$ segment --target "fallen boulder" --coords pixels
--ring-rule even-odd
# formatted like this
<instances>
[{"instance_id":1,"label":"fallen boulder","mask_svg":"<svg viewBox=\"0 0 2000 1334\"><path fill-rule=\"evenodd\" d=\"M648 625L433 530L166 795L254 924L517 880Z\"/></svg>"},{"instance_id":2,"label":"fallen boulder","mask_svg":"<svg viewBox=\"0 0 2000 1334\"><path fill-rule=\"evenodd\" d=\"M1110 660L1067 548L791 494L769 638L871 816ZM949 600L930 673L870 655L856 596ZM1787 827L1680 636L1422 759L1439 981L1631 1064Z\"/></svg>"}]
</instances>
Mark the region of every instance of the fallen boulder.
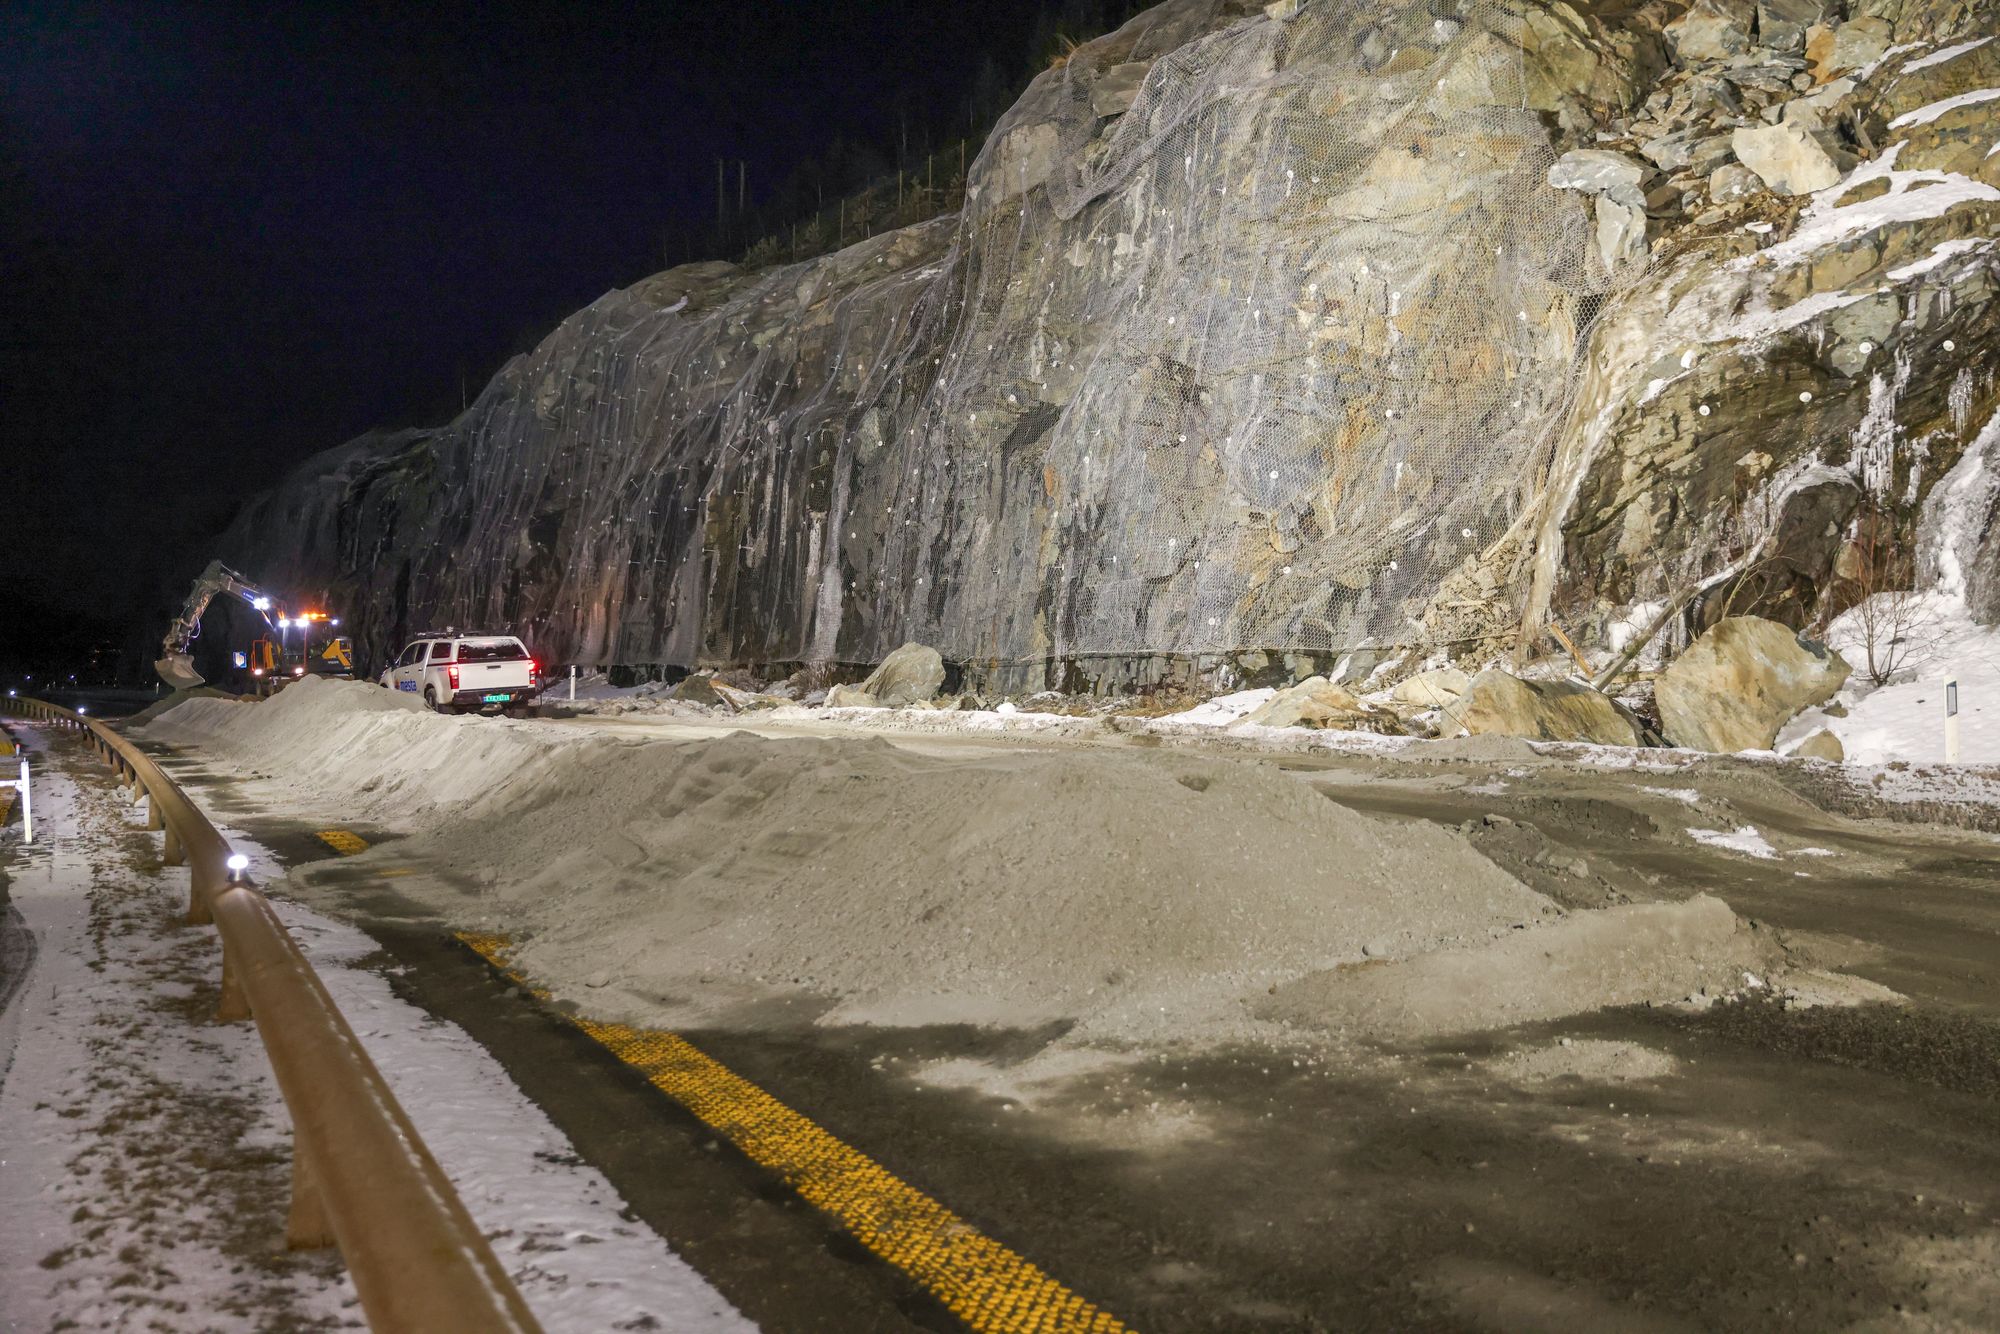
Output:
<instances>
[{"instance_id":1,"label":"fallen boulder","mask_svg":"<svg viewBox=\"0 0 2000 1334\"><path fill-rule=\"evenodd\" d=\"M824 703L827 708L882 708L889 707L862 687L844 684L836 684L827 691Z\"/></svg>"},{"instance_id":2,"label":"fallen boulder","mask_svg":"<svg viewBox=\"0 0 2000 1334\"><path fill-rule=\"evenodd\" d=\"M1789 752L1793 757L1816 759L1841 764L1845 759L1844 746L1837 736L1828 729L1821 728L1809 734Z\"/></svg>"},{"instance_id":3,"label":"fallen boulder","mask_svg":"<svg viewBox=\"0 0 2000 1334\"><path fill-rule=\"evenodd\" d=\"M1393 715L1369 707L1345 689L1321 676L1315 676L1281 690L1240 721L1243 726L1300 727L1379 731L1386 729L1400 730Z\"/></svg>"},{"instance_id":4,"label":"fallen boulder","mask_svg":"<svg viewBox=\"0 0 2000 1334\"><path fill-rule=\"evenodd\" d=\"M1486 670L1473 677L1464 696L1445 711L1471 735L1501 735L1543 740L1625 746L1645 745L1643 726L1627 708L1595 689L1567 681L1527 681L1497 670Z\"/></svg>"},{"instance_id":5,"label":"fallen boulder","mask_svg":"<svg viewBox=\"0 0 2000 1334\"><path fill-rule=\"evenodd\" d=\"M905 644L892 652L860 686L860 692L872 698L877 706L894 708L929 700L938 694L944 682L945 670L943 659L936 649L912 642Z\"/></svg>"},{"instance_id":6,"label":"fallen boulder","mask_svg":"<svg viewBox=\"0 0 2000 1334\"><path fill-rule=\"evenodd\" d=\"M1830 700L1847 680L1850 668L1839 654L1777 622L1755 617L1730 617L1719 622L1696 641L1656 682L1655 697L1666 737L1676 746L1720 753L1773 748L1780 728L1802 710Z\"/></svg>"},{"instance_id":7,"label":"fallen boulder","mask_svg":"<svg viewBox=\"0 0 2000 1334\"><path fill-rule=\"evenodd\" d=\"M1401 703L1415 704L1433 708L1449 704L1465 694L1470 687L1471 679L1468 674L1455 668L1439 668L1414 675L1397 684L1392 691L1392 699Z\"/></svg>"},{"instance_id":8,"label":"fallen boulder","mask_svg":"<svg viewBox=\"0 0 2000 1334\"><path fill-rule=\"evenodd\" d=\"M684 702L716 707L730 707L730 703L722 694L712 676L698 673L685 678L669 692L669 698Z\"/></svg>"}]
</instances>

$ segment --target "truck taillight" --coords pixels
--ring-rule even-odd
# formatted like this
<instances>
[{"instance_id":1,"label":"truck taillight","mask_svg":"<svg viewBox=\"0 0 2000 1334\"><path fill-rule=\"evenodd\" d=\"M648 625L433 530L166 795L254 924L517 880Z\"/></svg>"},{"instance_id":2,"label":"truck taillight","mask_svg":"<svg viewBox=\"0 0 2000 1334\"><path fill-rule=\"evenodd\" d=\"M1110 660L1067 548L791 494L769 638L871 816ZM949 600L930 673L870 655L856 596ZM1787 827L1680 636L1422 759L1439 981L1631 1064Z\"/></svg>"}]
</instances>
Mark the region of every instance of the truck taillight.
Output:
<instances>
[{"instance_id":1,"label":"truck taillight","mask_svg":"<svg viewBox=\"0 0 2000 1334\"><path fill-rule=\"evenodd\" d=\"M531 658L528 665L529 685L534 686L539 684L539 664Z\"/></svg>"},{"instance_id":2,"label":"truck taillight","mask_svg":"<svg viewBox=\"0 0 2000 1334\"><path fill-rule=\"evenodd\" d=\"M459 688L460 677L459 666L450 664L447 668L448 684L454 691Z\"/></svg>"}]
</instances>

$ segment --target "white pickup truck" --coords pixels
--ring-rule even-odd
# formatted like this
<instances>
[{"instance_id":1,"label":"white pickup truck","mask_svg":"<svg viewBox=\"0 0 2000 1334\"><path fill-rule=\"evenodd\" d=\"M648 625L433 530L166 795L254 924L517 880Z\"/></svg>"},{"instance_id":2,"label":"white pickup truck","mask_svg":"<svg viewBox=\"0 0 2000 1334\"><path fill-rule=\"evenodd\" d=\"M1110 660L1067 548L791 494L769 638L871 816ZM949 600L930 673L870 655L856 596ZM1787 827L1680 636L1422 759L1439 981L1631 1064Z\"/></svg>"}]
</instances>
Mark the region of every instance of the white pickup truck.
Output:
<instances>
[{"instance_id":1,"label":"white pickup truck","mask_svg":"<svg viewBox=\"0 0 2000 1334\"><path fill-rule=\"evenodd\" d=\"M543 688L539 666L523 643L513 636L447 634L414 640L379 680L385 688L421 694L428 707L440 712L522 712Z\"/></svg>"}]
</instances>

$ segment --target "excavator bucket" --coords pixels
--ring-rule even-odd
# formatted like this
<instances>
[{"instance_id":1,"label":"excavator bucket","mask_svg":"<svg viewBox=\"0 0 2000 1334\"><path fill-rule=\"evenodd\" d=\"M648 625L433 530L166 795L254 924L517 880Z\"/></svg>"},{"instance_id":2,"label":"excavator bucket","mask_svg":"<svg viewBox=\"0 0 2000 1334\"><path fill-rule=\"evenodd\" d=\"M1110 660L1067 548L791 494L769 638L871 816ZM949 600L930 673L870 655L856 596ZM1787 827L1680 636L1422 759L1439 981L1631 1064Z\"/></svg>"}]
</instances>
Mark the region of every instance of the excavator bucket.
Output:
<instances>
[{"instance_id":1,"label":"excavator bucket","mask_svg":"<svg viewBox=\"0 0 2000 1334\"><path fill-rule=\"evenodd\" d=\"M156 661L154 665L157 673L164 682L176 691L192 689L203 684L205 678L195 671L191 656L184 654L171 654Z\"/></svg>"}]
</instances>

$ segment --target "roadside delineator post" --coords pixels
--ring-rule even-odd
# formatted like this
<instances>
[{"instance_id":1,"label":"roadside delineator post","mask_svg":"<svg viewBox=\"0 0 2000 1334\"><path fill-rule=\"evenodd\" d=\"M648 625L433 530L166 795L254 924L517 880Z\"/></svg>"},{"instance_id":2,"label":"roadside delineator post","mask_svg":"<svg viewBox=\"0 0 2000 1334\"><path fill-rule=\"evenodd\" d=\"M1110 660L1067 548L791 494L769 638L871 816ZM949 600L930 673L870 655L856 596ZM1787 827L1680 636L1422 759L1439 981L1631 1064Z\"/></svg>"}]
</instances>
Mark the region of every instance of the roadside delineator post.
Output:
<instances>
[{"instance_id":1,"label":"roadside delineator post","mask_svg":"<svg viewBox=\"0 0 2000 1334\"><path fill-rule=\"evenodd\" d=\"M1959 759L1959 697L1958 682L1955 677L1945 680L1944 758L1947 763L1956 763Z\"/></svg>"}]
</instances>

